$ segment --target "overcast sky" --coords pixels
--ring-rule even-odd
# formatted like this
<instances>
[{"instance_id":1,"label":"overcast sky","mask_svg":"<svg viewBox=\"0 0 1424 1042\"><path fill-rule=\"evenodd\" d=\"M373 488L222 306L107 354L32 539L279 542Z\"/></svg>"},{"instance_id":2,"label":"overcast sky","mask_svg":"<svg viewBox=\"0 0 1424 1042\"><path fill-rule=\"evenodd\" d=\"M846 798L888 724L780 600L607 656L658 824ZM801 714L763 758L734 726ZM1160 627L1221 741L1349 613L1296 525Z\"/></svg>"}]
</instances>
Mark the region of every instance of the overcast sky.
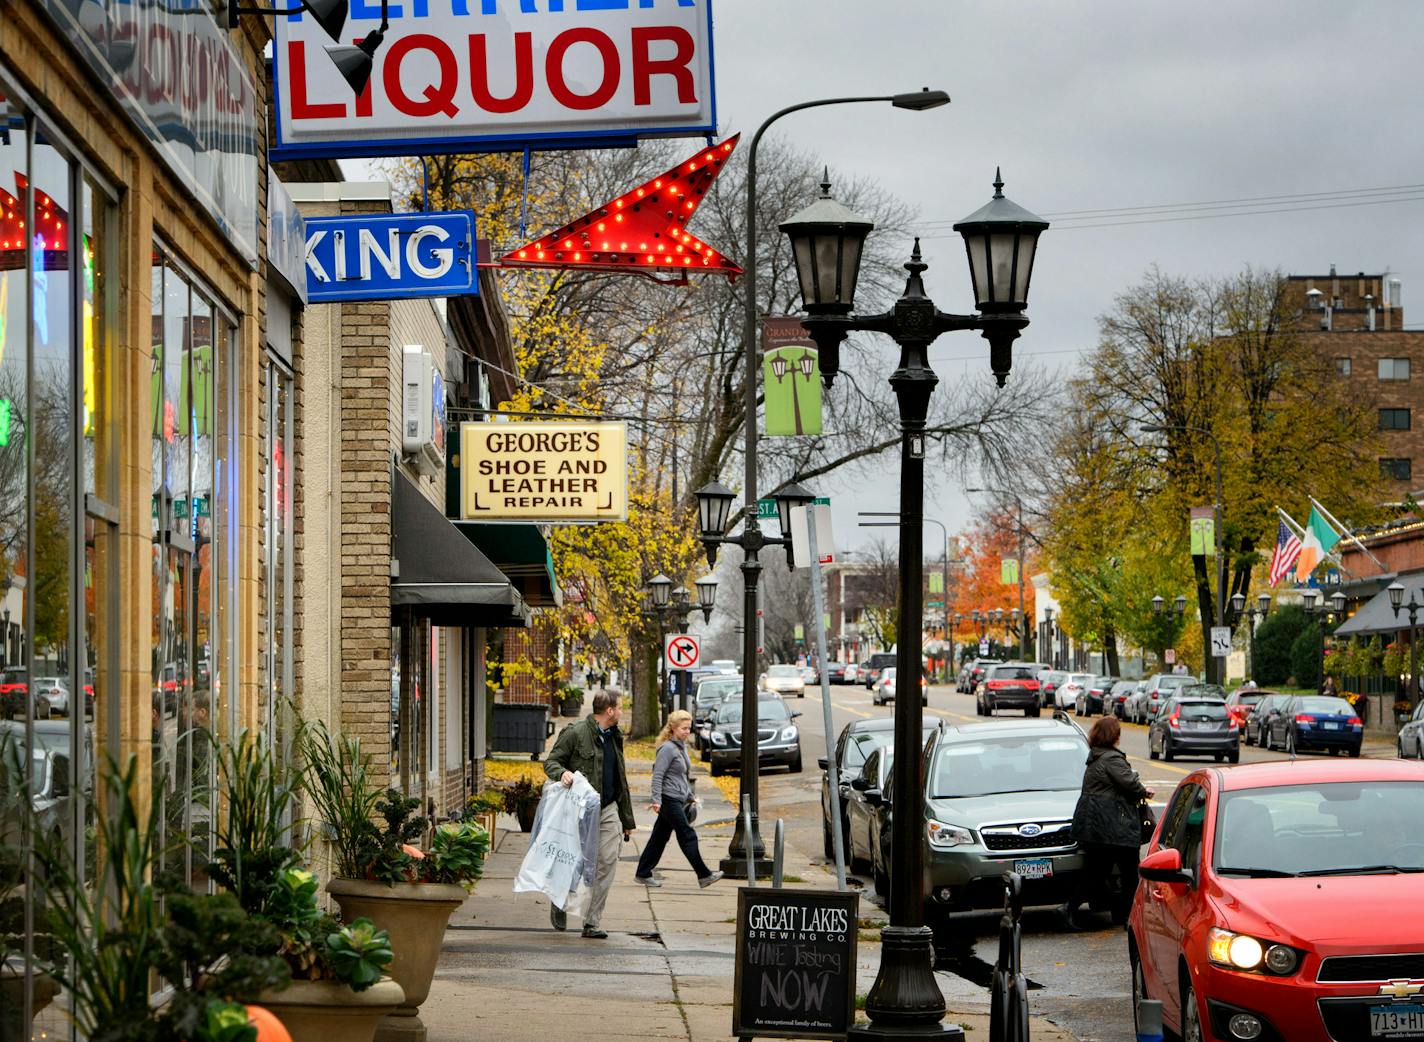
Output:
<instances>
[{"instance_id":1,"label":"overcast sky","mask_svg":"<svg viewBox=\"0 0 1424 1042\"><path fill-rule=\"evenodd\" d=\"M1300 274L1391 271L1402 279L1404 305L1424 298L1424 239L1424 153L1419 94L1424 5L1410 0L1349 3L1308 1L1171 3L1136 0L876 0L714 0L719 123L724 132L751 131L773 110L800 101L829 96L890 93L928 86L949 92L952 105L916 115L877 105L846 106L792 115L777 124L783 137L849 172L870 175L919 209L926 232L927 288L943 310L973 309L962 242L947 226L986 202L997 163L1012 200L1042 215L1420 185L1416 192L1375 193L1413 200L1341 208L1342 198L1305 200L1331 209L1073 229L1061 219L1042 236L1030 298L1030 317L1019 352L1067 369L1096 338L1096 318L1154 262L1171 274L1219 276L1250 264ZM877 477L832 490L839 545L858 545L871 533L855 531L855 510L895 509L897 476L889 466ZM930 356L942 381L987 364L984 340L964 333L941 337ZM961 495L932 481L927 512L956 530L970 518ZM1260 209L1299 207L1300 200L1252 204ZM1150 214L1079 221L1139 220ZM925 543L935 545L939 530L929 527Z\"/></svg>"}]
</instances>

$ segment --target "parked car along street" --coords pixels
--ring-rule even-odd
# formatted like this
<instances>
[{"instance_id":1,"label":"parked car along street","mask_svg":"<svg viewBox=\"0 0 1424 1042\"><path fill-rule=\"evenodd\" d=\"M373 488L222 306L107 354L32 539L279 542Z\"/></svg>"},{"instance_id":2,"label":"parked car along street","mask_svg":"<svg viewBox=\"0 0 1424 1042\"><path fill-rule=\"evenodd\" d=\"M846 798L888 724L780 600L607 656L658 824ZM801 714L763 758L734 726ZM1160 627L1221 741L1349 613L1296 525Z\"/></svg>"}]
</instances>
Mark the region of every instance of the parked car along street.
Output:
<instances>
[{"instance_id":1,"label":"parked car along street","mask_svg":"<svg viewBox=\"0 0 1424 1042\"><path fill-rule=\"evenodd\" d=\"M883 705L896 698L898 668L891 666L884 669L872 690L872 702L876 705ZM921 705L928 705L928 680L921 675L920 681Z\"/></svg>"},{"instance_id":2,"label":"parked car along street","mask_svg":"<svg viewBox=\"0 0 1424 1042\"><path fill-rule=\"evenodd\" d=\"M70 698L67 678L57 676L44 676L34 679L34 689L37 702L46 702L50 710L44 716L56 715L68 716L70 712Z\"/></svg>"},{"instance_id":3,"label":"parked car along street","mask_svg":"<svg viewBox=\"0 0 1424 1042\"><path fill-rule=\"evenodd\" d=\"M1179 756L1213 756L1218 763L1226 759L1235 764L1240 759L1239 728L1222 699L1195 696L1196 688L1189 688L1180 693L1169 696L1149 725L1148 740L1149 757L1154 760L1161 758L1169 763Z\"/></svg>"},{"instance_id":4,"label":"parked car along street","mask_svg":"<svg viewBox=\"0 0 1424 1042\"><path fill-rule=\"evenodd\" d=\"M1000 664L1002 660L987 658L977 658L968 661L960 672L957 684L957 690L961 693L972 694L976 692L979 683L984 677L989 667L995 665Z\"/></svg>"},{"instance_id":5,"label":"parked car along street","mask_svg":"<svg viewBox=\"0 0 1424 1042\"><path fill-rule=\"evenodd\" d=\"M795 774L803 770L799 731L793 720L801 716L800 711L791 711L778 696L758 700L758 756L760 765L785 765ZM735 768L741 763L741 738L742 706L740 700L728 700L716 708L707 726L707 732L703 740L703 758L708 761L711 775L722 775L728 768Z\"/></svg>"},{"instance_id":6,"label":"parked car along street","mask_svg":"<svg viewBox=\"0 0 1424 1042\"><path fill-rule=\"evenodd\" d=\"M1102 713L1106 715L1114 715L1122 719L1122 707L1125 700L1137 689L1139 681L1129 680L1119 680L1113 684L1103 700Z\"/></svg>"},{"instance_id":7,"label":"parked car along street","mask_svg":"<svg viewBox=\"0 0 1424 1042\"><path fill-rule=\"evenodd\" d=\"M1184 674L1154 674L1147 679L1137 693L1125 703L1125 709L1131 722L1146 724L1152 719L1167 696L1171 693L1185 687L1195 685L1199 683L1195 678Z\"/></svg>"},{"instance_id":8,"label":"parked car along street","mask_svg":"<svg viewBox=\"0 0 1424 1042\"><path fill-rule=\"evenodd\" d=\"M1070 709L1075 707L1078 697L1094 679L1093 675L1088 673L1068 673L1066 678L1054 689L1052 707L1062 709Z\"/></svg>"},{"instance_id":9,"label":"parked car along street","mask_svg":"<svg viewBox=\"0 0 1424 1042\"><path fill-rule=\"evenodd\" d=\"M1263 745L1268 749L1282 749L1290 754L1315 749L1327 750L1333 755L1344 749L1352 757L1360 756L1363 739L1363 723L1347 700L1333 696L1298 695L1289 697L1265 723Z\"/></svg>"},{"instance_id":10,"label":"parked car along street","mask_svg":"<svg viewBox=\"0 0 1424 1042\"><path fill-rule=\"evenodd\" d=\"M729 693L741 693L743 682L741 676L727 676L718 674L699 681L696 687L693 703L693 711L694 720L692 737L694 748L700 749L701 736L713 709L722 703Z\"/></svg>"},{"instance_id":11,"label":"parked car along street","mask_svg":"<svg viewBox=\"0 0 1424 1042\"><path fill-rule=\"evenodd\" d=\"M847 801L851 798L851 781L860 776L867 757L875 750L894 742L894 717L888 716L857 720L845 726L838 737L835 750L839 788L838 809L841 815L843 836L846 828ZM827 758L819 757L818 766L822 772L821 791L822 825L825 858L833 858L831 827L831 801ZM938 717L924 716L923 723L925 736L940 723Z\"/></svg>"},{"instance_id":12,"label":"parked car along street","mask_svg":"<svg viewBox=\"0 0 1424 1042\"><path fill-rule=\"evenodd\" d=\"M1397 753L1401 758L1410 757L1417 759L1424 759L1424 701L1421 701L1409 719L1401 728L1397 737Z\"/></svg>"},{"instance_id":13,"label":"parked car along street","mask_svg":"<svg viewBox=\"0 0 1424 1042\"><path fill-rule=\"evenodd\" d=\"M1165 1027L1186 1039L1334 1042L1424 1038L1424 1006L1417 983L1421 976L1419 916L1400 913L1417 905L1424 846L1399 825L1424 817L1424 765L1391 759L1348 762L1281 762L1201 769L1183 779L1172 796L1144 861L1128 928L1133 998L1160 1000Z\"/></svg>"},{"instance_id":14,"label":"parked car along street","mask_svg":"<svg viewBox=\"0 0 1424 1042\"><path fill-rule=\"evenodd\" d=\"M1288 702L1291 696L1272 692L1268 692L1265 696L1249 708L1243 733L1243 739L1246 745L1260 745L1264 747L1264 730L1266 723L1279 708Z\"/></svg>"},{"instance_id":15,"label":"parked car along street","mask_svg":"<svg viewBox=\"0 0 1424 1042\"><path fill-rule=\"evenodd\" d=\"M1233 717L1244 734L1246 720L1249 716L1252 708L1268 695L1276 692L1253 687L1244 687L1233 690L1227 697L1226 702L1228 711Z\"/></svg>"},{"instance_id":16,"label":"parked car along street","mask_svg":"<svg viewBox=\"0 0 1424 1042\"><path fill-rule=\"evenodd\" d=\"M1091 678L1075 698L1074 714L1081 717L1090 717L1103 713L1103 705L1108 692L1118 682L1117 678L1108 676L1096 676Z\"/></svg>"}]
</instances>

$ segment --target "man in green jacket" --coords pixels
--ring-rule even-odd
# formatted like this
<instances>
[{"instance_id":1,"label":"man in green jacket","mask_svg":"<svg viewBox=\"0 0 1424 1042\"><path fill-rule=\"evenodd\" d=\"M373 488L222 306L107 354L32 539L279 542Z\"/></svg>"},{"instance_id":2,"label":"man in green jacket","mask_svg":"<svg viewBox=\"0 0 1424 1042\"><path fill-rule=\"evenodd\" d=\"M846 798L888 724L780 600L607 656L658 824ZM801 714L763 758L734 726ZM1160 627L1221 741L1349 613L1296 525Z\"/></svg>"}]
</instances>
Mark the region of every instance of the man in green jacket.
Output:
<instances>
[{"instance_id":1,"label":"man in green jacket","mask_svg":"<svg viewBox=\"0 0 1424 1042\"><path fill-rule=\"evenodd\" d=\"M601 796L598 850L595 880L584 916L583 938L604 939L608 934L599 926L609 890L613 882L622 842L627 841L635 825L624 763L622 734L618 727L621 715L619 696L606 691L594 694L592 715L563 729L544 763L549 778L571 787L575 772L581 773ZM551 924L560 931L567 927L566 912L551 903Z\"/></svg>"}]
</instances>

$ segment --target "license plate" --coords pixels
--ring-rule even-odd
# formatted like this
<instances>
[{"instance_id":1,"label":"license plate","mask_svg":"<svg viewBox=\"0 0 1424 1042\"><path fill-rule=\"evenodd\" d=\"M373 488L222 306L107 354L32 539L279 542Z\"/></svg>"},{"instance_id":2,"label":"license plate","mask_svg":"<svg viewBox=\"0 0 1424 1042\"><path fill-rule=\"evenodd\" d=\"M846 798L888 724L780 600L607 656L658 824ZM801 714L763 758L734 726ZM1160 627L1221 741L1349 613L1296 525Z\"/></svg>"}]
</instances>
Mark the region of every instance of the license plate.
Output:
<instances>
[{"instance_id":1,"label":"license plate","mask_svg":"<svg viewBox=\"0 0 1424 1042\"><path fill-rule=\"evenodd\" d=\"M1377 1038L1415 1039L1424 1037L1424 1005L1416 1004L1399 1004L1390 1006L1376 1006L1369 1009L1370 1017L1371 1037Z\"/></svg>"},{"instance_id":2,"label":"license plate","mask_svg":"<svg viewBox=\"0 0 1424 1042\"><path fill-rule=\"evenodd\" d=\"M1024 879L1043 879L1052 877L1052 861L1048 857L1038 859L1023 859L1014 861L1012 869Z\"/></svg>"},{"instance_id":3,"label":"license plate","mask_svg":"<svg viewBox=\"0 0 1424 1042\"><path fill-rule=\"evenodd\" d=\"M1327 722L1322 725L1325 730L1339 730L1341 725L1339 723Z\"/></svg>"}]
</instances>

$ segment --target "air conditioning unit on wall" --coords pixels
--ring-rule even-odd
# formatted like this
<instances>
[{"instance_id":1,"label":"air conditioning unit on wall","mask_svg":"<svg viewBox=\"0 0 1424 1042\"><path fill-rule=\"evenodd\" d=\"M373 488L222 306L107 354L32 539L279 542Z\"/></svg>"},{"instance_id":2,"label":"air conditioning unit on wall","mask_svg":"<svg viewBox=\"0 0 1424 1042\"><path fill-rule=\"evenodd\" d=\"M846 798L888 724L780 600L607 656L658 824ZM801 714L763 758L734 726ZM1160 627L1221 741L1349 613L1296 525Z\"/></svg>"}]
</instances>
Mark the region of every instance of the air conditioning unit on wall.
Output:
<instances>
[{"instance_id":1,"label":"air conditioning unit on wall","mask_svg":"<svg viewBox=\"0 0 1424 1042\"><path fill-rule=\"evenodd\" d=\"M446 415L443 382L430 352L422 345L406 345L403 350L402 431L402 448L405 456L412 459L419 471L426 476L435 477L444 471L446 451Z\"/></svg>"}]
</instances>

